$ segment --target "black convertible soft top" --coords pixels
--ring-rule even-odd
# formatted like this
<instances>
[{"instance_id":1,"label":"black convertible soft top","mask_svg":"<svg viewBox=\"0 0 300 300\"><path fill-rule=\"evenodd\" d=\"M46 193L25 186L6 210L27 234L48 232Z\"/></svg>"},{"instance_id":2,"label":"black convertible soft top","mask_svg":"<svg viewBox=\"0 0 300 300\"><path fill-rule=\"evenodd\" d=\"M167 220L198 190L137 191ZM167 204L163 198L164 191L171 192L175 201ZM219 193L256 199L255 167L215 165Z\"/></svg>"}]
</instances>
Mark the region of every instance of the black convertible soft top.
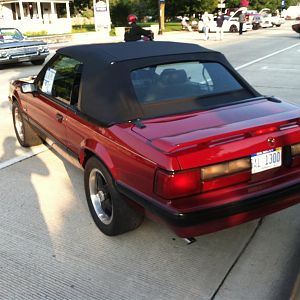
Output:
<instances>
[{"instance_id":1,"label":"black convertible soft top","mask_svg":"<svg viewBox=\"0 0 300 300\"><path fill-rule=\"evenodd\" d=\"M183 55L189 53L197 53L216 52L195 44L171 42L147 42L125 43L121 43L94 44L84 45L77 45L58 49L58 53L69 55L85 63L91 60L93 60L95 64L100 60L105 63L136 59L159 56L174 55Z\"/></svg>"},{"instance_id":2,"label":"black convertible soft top","mask_svg":"<svg viewBox=\"0 0 300 300\"><path fill-rule=\"evenodd\" d=\"M259 94L247 84L232 67L226 59L221 53L193 44L170 42L131 42L125 43L117 43L78 45L58 49L57 53L74 58L83 63L83 71L81 81L82 82L79 97L78 107L82 113L96 120L104 126L109 126L113 124L125 122L131 120L147 118L151 117L139 102L136 97L132 84L130 74L132 70L138 69L149 66L153 66L161 64L184 61L207 61L220 63L230 70L246 89L255 96ZM176 113L176 107L172 107L172 113ZM159 105L157 109L159 112Z\"/></svg>"}]
</instances>

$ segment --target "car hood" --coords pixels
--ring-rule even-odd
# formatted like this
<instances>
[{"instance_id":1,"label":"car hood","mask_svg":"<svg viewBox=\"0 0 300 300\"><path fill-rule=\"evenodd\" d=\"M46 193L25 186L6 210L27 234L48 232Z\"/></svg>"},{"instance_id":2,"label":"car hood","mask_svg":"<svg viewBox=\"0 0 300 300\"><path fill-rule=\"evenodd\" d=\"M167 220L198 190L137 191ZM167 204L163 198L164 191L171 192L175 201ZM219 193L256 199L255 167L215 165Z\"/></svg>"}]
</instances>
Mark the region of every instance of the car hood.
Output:
<instances>
[{"instance_id":1,"label":"car hood","mask_svg":"<svg viewBox=\"0 0 300 300\"><path fill-rule=\"evenodd\" d=\"M15 48L24 47L33 46L46 45L46 43L41 41L12 41L8 42L0 43L0 49L4 49Z\"/></svg>"},{"instance_id":2,"label":"car hood","mask_svg":"<svg viewBox=\"0 0 300 300\"><path fill-rule=\"evenodd\" d=\"M156 148L166 153L170 153L186 149L195 145L204 144L208 147L210 143L216 143L219 141L223 141L242 138L246 135L252 134L256 130L273 125L281 126L292 122L296 119L300 118L300 108L292 104L271 98L269 99L265 98L260 100L245 102L247 103L237 104L215 109L193 113L143 121L144 129L139 126L134 126L132 130L145 138Z\"/></svg>"}]
</instances>

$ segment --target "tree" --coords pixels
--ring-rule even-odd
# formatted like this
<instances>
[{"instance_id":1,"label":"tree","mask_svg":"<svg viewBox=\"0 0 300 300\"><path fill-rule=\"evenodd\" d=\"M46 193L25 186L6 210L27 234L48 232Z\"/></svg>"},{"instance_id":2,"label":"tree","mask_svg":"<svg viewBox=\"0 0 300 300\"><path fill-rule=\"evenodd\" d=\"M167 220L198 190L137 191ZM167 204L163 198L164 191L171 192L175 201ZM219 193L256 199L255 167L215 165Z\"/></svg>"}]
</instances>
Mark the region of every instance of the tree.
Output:
<instances>
[{"instance_id":1,"label":"tree","mask_svg":"<svg viewBox=\"0 0 300 300\"><path fill-rule=\"evenodd\" d=\"M112 24L115 26L124 26L128 25L127 22L127 17L131 12L132 14L130 3L127 1L120 1L115 4L110 6L110 13Z\"/></svg>"}]
</instances>

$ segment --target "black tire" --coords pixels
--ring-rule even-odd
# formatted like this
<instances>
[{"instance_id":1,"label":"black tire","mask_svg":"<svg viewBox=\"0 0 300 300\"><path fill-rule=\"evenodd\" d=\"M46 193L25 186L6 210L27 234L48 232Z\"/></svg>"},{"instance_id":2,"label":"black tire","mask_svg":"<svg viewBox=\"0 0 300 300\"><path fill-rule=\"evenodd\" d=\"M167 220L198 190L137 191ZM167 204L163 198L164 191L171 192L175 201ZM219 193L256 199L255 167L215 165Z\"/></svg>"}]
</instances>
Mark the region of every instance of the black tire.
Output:
<instances>
[{"instance_id":1,"label":"black tire","mask_svg":"<svg viewBox=\"0 0 300 300\"><path fill-rule=\"evenodd\" d=\"M109 236L118 235L137 228L143 222L143 214L135 210L126 202L126 198L116 190L112 177L104 165L100 161L100 160L93 156L86 163L84 174L84 182L87 201L90 212L97 227L105 234Z\"/></svg>"},{"instance_id":2,"label":"black tire","mask_svg":"<svg viewBox=\"0 0 300 300\"><path fill-rule=\"evenodd\" d=\"M229 29L229 30L231 33L235 33L238 32L238 29L236 25L231 25Z\"/></svg>"},{"instance_id":3,"label":"black tire","mask_svg":"<svg viewBox=\"0 0 300 300\"><path fill-rule=\"evenodd\" d=\"M30 62L34 65L42 65L45 61L45 59L41 59L39 60L33 60Z\"/></svg>"},{"instance_id":4,"label":"black tire","mask_svg":"<svg viewBox=\"0 0 300 300\"><path fill-rule=\"evenodd\" d=\"M42 143L42 141L38 135L24 118L23 113L17 101L14 101L12 105L12 113L14 128L17 139L21 146L25 147L29 147L38 145Z\"/></svg>"}]
</instances>

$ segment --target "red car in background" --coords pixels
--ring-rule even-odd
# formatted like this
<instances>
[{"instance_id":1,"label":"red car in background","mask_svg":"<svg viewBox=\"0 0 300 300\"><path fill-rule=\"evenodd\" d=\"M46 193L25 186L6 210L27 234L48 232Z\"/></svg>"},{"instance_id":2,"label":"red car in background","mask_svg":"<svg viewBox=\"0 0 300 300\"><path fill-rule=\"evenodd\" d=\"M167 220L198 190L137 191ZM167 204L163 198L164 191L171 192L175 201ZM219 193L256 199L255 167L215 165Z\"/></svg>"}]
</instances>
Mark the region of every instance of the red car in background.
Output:
<instances>
[{"instance_id":1,"label":"red car in background","mask_svg":"<svg viewBox=\"0 0 300 300\"><path fill-rule=\"evenodd\" d=\"M50 140L77 158L84 169L84 180L86 196L91 214L96 224L102 232L108 235L115 235L134 229L142 222L144 215L167 225L180 237L191 237L233 226L280 210L300 202L300 107L276 98L261 95L238 74L222 54L193 44L164 42L142 43L124 43L83 45L61 48L35 78L17 80L11 83L10 97L12 104L13 121L17 138L22 146L28 147Z\"/></svg>"}]
</instances>

